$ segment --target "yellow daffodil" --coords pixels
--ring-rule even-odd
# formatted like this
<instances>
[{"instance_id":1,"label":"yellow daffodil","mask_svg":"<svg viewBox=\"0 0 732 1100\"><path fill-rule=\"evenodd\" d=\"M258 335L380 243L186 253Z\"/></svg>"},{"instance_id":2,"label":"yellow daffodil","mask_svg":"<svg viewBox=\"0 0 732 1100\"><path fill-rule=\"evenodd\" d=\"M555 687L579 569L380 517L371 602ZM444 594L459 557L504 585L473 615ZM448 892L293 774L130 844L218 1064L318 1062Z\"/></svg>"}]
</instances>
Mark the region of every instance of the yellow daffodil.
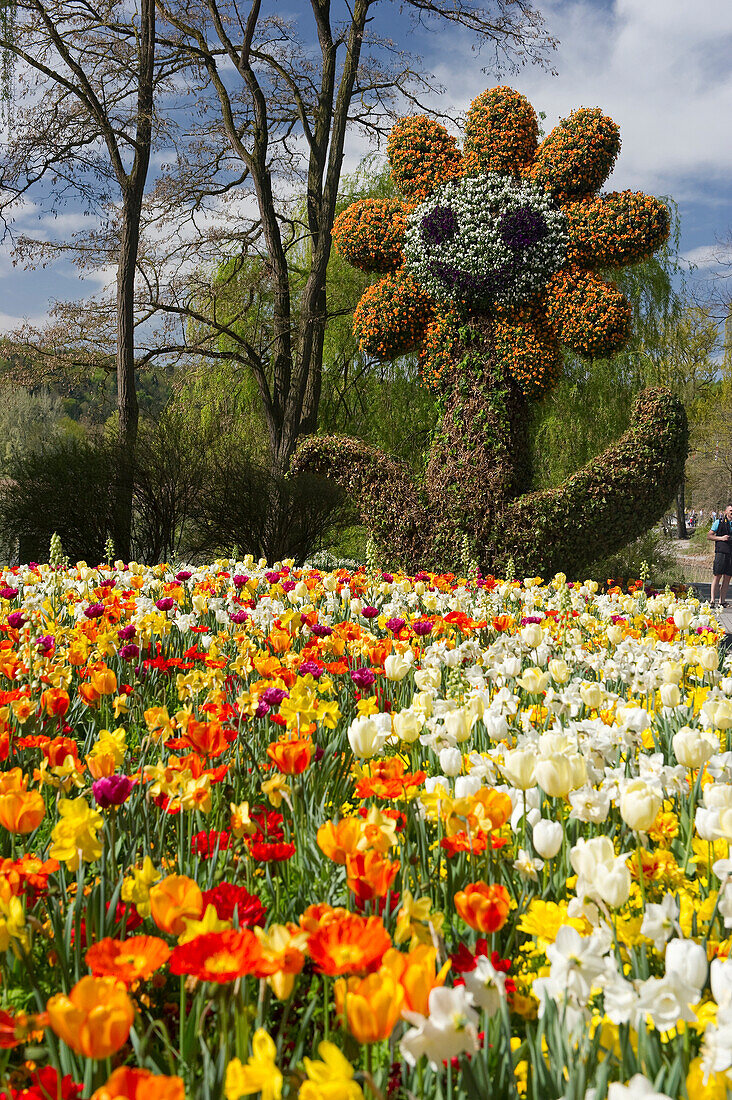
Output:
<instances>
[{"instance_id":1,"label":"yellow daffodil","mask_svg":"<svg viewBox=\"0 0 732 1100\"><path fill-rule=\"evenodd\" d=\"M244 1065L238 1057L227 1065L224 1087L225 1100L238 1100L242 1097L259 1092L262 1100L280 1100L282 1095L283 1077L275 1062L276 1050L274 1042L265 1030L260 1028L255 1032L252 1043L252 1055Z\"/></svg>"}]
</instances>

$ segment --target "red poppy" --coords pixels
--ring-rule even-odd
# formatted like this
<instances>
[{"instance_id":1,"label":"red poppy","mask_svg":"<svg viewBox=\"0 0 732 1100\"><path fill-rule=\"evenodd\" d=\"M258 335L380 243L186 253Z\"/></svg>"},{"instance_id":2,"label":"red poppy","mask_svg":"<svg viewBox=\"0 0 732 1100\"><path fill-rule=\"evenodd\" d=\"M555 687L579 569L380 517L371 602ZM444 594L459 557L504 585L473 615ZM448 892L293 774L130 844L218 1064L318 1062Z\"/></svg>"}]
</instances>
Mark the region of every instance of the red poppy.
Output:
<instances>
[{"instance_id":1,"label":"red poppy","mask_svg":"<svg viewBox=\"0 0 732 1100\"><path fill-rule=\"evenodd\" d=\"M240 927L263 926L266 918L266 910L257 896L250 893L245 887L226 882L222 882L214 888L203 892L204 913L208 905L213 905L220 920L233 921L235 913Z\"/></svg>"}]
</instances>

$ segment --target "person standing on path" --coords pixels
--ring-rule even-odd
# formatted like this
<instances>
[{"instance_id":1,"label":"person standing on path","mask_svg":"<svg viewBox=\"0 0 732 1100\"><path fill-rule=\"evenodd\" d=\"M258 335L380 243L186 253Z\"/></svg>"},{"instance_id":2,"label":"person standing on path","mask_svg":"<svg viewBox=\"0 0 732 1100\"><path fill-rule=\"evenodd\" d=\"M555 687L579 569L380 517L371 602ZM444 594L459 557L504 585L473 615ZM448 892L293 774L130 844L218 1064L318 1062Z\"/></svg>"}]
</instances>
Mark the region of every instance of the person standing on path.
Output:
<instances>
[{"instance_id":1,"label":"person standing on path","mask_svg":"<svg viewBox=\"0 0 732 1100\"><path fill-rule=\"evenodd\" d=\"M732 504L727 506L722 516L713 522L707 538L715 543L715 551L710 603L713 608L718 597L720 607L726 607L726 595L732 573Z\"/></svg>"}]
</instances>

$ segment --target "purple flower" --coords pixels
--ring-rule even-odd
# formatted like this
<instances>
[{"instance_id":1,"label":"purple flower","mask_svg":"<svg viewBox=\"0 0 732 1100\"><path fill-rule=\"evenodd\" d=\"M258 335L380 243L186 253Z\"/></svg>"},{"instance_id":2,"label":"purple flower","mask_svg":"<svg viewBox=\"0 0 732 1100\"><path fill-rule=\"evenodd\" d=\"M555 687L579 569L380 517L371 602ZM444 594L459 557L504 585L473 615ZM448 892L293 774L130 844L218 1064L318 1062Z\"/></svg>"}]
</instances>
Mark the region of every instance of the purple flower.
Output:
<instances>
[{"instance_id":1,"label":"purple flower","mask_svg":"<svg viewBox=\"0 0 732 1100\"><path fill-rule=\"evenodd\" d=\"M100 603L88 605L84 610L84 616L91 620L99 618L104 614L105 610L104 604Z\"/></svg>"},{"instance_id":2,"label":"purple flower","mask_svg":"<svg viewBox=\"0 0 732 1100\"><path fill-rule=\"evenodd\" d=\"M499 223L499 231L504 244L516 252L528 249L546 236L547 232L547 225L541 212L529 206L521 206L513 210L507 211L500 216Z\"/></svg>"},{"instance_id":3,"label":"purple flower","mask_svg":"<svg viewBox=\"0 0 732 1100\"><path fill-rule=\"evenodd\" d=\"M447 206L436 206L433 210L422 217L420 224L420 233L426 246L439 246L453 238L457 230L458 224L456 215L452 208Z\"/></svg>"},{"instance_id":4,"label":"purple flower","mask_svg":"<svg viewBox=\"0 0 732 1100\"><path fill-rule=\"evenodd\" d=\"M101 588L114 588L116 585L116 578L112 577L110 578L106 578L100 581L98 587Z\"/></svg>"},{"instance_id":5,"label":"purple flower","mask_svg":"<svg viewBox=\"0 0 732 1100\"><path fill-rule=\"evenodd\" d=\"M299 674L303 676L310 674L314 678L318 680L323 673L324 669L319 666L316 662L310 661L304 661L299 668Z\"/></svg>"},{"instance_id":6,"label":"purple flower","mask_svg":"<svg viewBox=\"0 0 732 1100\"><path fill-rule=\"evenodd\" d=\"M18 589L8 586L4 586L0 591L0 598L11 600L15 598L18 594Z\"/></svg>"},{"instance_id":7,"label":"purple flower","mask_svg":"<svg viewBox=\"0 0 732 1100\"><path fill-rule=\"evenodd\" d=\"M382 580L388 583L392 583L394 579L392 574L388 573L382 573Z\"/></svg>"},{"instance_id":8,"label":"purple flower","mask_svg":"<svg viewBox=\"0 0 732 1100\"><path fill-rule=\"evenodd\" d=\"M262 701L260 701L254 714L255 718L261 719L267 716L270 712L270 708L267 704Z\"/></svg>"},{"instance_id":9,"label":"purple flower","mask_svg":"<svg viewBox=\"0 0 732 1100\"><path fill-rule=\"evenodd\" d=\"M240 588L247 584L249 577L243 574L236 574L232 579L235 587Z\"/></svg>"},{"instance_id":10,"label":"purple flower","mask_svg":"<svg viewBox=\"0 0 732 1100\"><path fill-rule=\"evenodd\" d=\"M323 638L331 635L333 632L331 628L322 624L315 624L312 629L313 635L319 638Z\"/></svg>"},{"instance_id":11,"label":"purple flower","mask_svg":"<svg viewBox=\"0 0 732 1100\"><path fill-rule=\"evenodd\" d=\"M521 626L529 624L538 624L543 622L543 616L526 616L522 617L521 622Z\"/></svg>"},{"instance_id":12,"label":"purple flower","mask_svg":"<svg viewBox=\"0 0 732 1100\"><path fill-rule=\"evenodd\" d=\"M180 582L184 582L190 579L192 575L191 571L186 570L182 570L175 575L175 579Z\"/></svg>"},{"instance_id":13,"label":"purple flower","mask_svg":"<svg viewBox=\"0 0 732 1100\"><path fill-rule=\"evenodd\" d=\"M267 581L270 585L274 585L279 581L280 577L280 573L276 571L271 571L264 574Z\"/></svg>"},{"instance_id":14,"label":"purple flower","mask_svg":"<svg viewBox=\"0 0 732 1100\"><path fill-rule=\"evenodd\" d=\"M614 615L610 617L614 626L620 623L626 623L628 620L622 616Z\"/></svg>"},{"instance_id":15,"label":"purple flower","mask_svg":"<svg viewBox=\"0 0 732 1100\"><path fill-rule=\"evenodd\" d=\"M385 625L387 629L395 633L401 631L406 624L404 619L399 617L393 617L386 621Z\"/></svg>"},{"instance_id":16,"label":"purple flower","mask_svg":"<svg viewBox=\"0 0 732 1100\"><path fill-rule=\"evenodd\" d=\"M173 607L175 602L172 597L162 597L156 601L155 607L162 612L169 612Z\"/></svg>"},{"instance_id":17,"label":"purple flower","mask_svg":"<svg viewBox=\"0 0 732 1100\"><path fill-rule=\"evenodd\" d=\"M432 621L421 619L412 623L412 629L417 636L425 636L431 633L434 625Z\"/></svg>"},{"instance_id":18,"label":"purple flower","mask_svg":"<svg viewBox=\"0 0 732 1100\"><path fill-rule=\"evenodd\" d=\"M369 619L373 619L377 617L379 613L378 608L371 606L367 606L363 608L361 613L364 618Z\"/></svg>"},{"instance_id":19,"label":"purple flower","mask_svg":"<svg viewBox=\"0 0 732 1100\"><path fill-rule=\"evenodd\" d=\"M132 624L128 624L117 631L118 639L125 642L129 641L136 636L136 627Z\"/></svg>"},{"instance_id":20,"label":"purple flower","mask_svg":"<svg viewBox=\"0 0 732 1100\"><path fill-rule=\"evenodd\" d=\"M114 775L96 780L92 785L92 791L97 805L104 809L124 803L129 796L134 784L130 778L125 775Z\"/></svg>"},{"instance_id":21,"label":"purple flower","mask_svg":"<svg viewBox=\"0 0 732 1100\"><path fill-rule=\"evenodd\" d=\"M351 678L358 689L362 690L370 687L374 684L376 677L372 669L366 667L362 667L351 671Z\"/></svg>"},{"instance_id":22,"label":"purple flower","mask_svg":"<svg viewBox=\"0 0 732 1100\"><path fill-rule=\"evenodd\" d=\"M23 613L19 611L15 611L8 615L7 620L7 624L13 629L20 629L25 623L27 621Z\"/></svg>"},{"instance_id":23,"label":"purple flower","mask_svg":"<svg viewBox=\"0 0 732 1100\"><path fill-rule=\"evenodd\" d=\"M38 639L36 643L36 648L42 651L44 655L53 650L55 643L54 637L50 635L45 635Z\"/></svg>"},{"instance_id":24,"label":"purple flower","mask_svg":"<svg viewBox=\"0 0 732 1100\"><path fill-rule=\"evenodd\" d=\"M246 621L249 617L248 612L244 610L238 610L238 611L230 613L230 619L235 625L240 625Z\"/></svg>"},{"instance_id":25,"label":"purple flower","mask_svg":"<svg viewBox=\"0 0 732 1100\"><path fill-rule=\"evenodd\" d=\"M135 644L126 644L118 650L118 655L122 660L129 661L136 659L139 655L140 651L138 646Z\"/></svg>"},{"instance_id":26,"label":"purple flower","mask_svg":"<svg viewBox=\"0 0 732 1100\"><path fill-rule=\"evenodd\" d=\"M281 586L284 592L288 592L292 590L296 587L297 582L292 580L287 580L282 582Z\"/></svg>"},{"instance_id":27,"label":"purple flower","mask_svg":"<svg viewBox=\"0 0 732 1100\"><path fill-rule=\"evenodd\" d=\"M265 703L268 707L279 706L284 698L289 697L289 693L285 690L271 687L262 692L260 697L260 701Z\"/></svg>"}]
</instances>

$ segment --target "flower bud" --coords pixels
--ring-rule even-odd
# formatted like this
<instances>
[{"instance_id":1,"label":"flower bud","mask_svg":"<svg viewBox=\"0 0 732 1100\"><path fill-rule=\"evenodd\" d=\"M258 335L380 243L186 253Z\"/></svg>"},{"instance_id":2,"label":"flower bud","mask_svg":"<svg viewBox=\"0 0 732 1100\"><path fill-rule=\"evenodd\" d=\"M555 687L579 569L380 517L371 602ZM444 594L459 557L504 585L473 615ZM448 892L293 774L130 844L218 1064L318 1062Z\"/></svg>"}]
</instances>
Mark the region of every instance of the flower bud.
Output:
<instances>
[{"instance_id":1,"label":"flower bud","mask_svg":"<svg viewBox=\"0 0 732 1100\"><path fill-rule=\"evenodd\" d=\"M634 831L646 832L652 825L662 804L662 798L645 780L638 778L627 783L621 795L620 802L620 812L623 819Z\"/></svg>"},{"instance_id":2,"label":"flower bud","mask_svg":"<svg viewBox=\"0 0 732 1100\"><path fill-rule=\"evenodd\" d=\"M562 823L545 819L541 819L533 826L533 845L537 854L544 859L551 859L557 854L561 847L564 833Z\"/></svg>"},{"instance_id":3,"label":"flower bud","mask_svg":"<svg viewBox=\"0 0 732 1100\"><path fill-rule=\"evenodd\" d=\"M676 938L668 942L666 947L665 960L666 974L673 973L677 974L688 984L699 990L704 986L707 977L708 965L706 949L700 944L688 939Z\"/></svg>"}]
</instances>

